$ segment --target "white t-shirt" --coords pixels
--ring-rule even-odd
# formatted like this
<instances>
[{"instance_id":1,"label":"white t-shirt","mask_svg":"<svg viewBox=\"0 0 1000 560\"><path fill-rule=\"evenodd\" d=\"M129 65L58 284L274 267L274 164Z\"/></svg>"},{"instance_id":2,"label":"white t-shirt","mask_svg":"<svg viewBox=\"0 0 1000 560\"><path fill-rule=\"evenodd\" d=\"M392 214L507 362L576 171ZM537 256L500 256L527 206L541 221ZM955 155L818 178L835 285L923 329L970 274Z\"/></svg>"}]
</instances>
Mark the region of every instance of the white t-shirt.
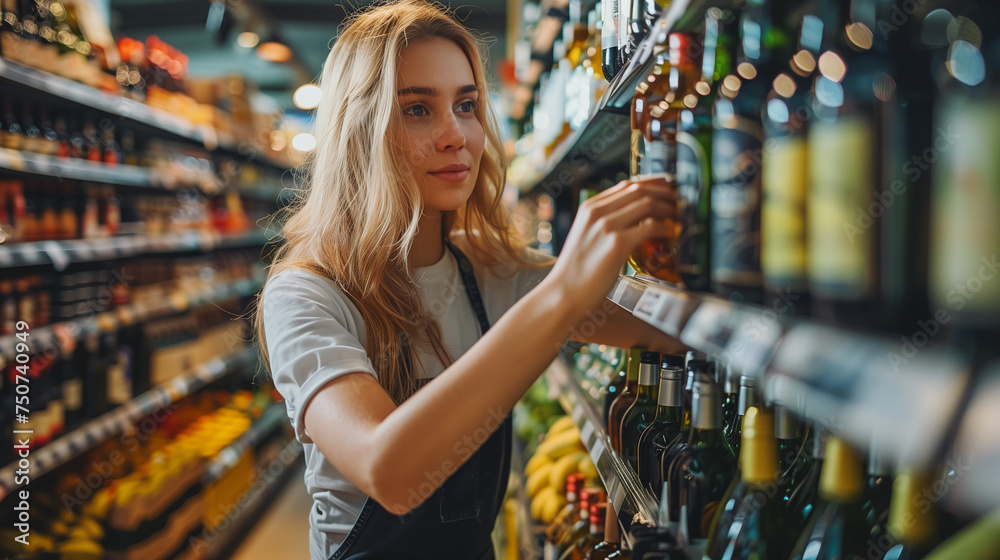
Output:
<instances>
[{"instance_id":1,"label":"white t-shirt","mask_svg":"<svg viewBox=\"0 0 1000 560\"><path fill-rule=\"evenodd\" d=\"M327 560L351 531L360 514L367 497L330 464L305 433L303 409L315 393L333 379L352 372L366 372L378 378L364 349L365 327L359 311L335 284L326 278L304 270L296 269L281 272L268 281L261 297L265 334L274 384L285 400L288 415L298 440L303 443L306 466L304 482L315 503L310 515L310 552L313 560ZM455 360L480 337L479 325L465 291L454 256L446 249L441 260L430 266L416 269L415 275L425 307L441 325L444 345ZM540 281L551 267L517 269L512 265L493 274L483 266L477 266L472 251L462 236L453 241L472 260L483 301L491 324ZM432 352L418 351L421 377L435 377L444 367ZM528 260L542 262L549 257L529 249Z\"/></svg>"}]
</instances>

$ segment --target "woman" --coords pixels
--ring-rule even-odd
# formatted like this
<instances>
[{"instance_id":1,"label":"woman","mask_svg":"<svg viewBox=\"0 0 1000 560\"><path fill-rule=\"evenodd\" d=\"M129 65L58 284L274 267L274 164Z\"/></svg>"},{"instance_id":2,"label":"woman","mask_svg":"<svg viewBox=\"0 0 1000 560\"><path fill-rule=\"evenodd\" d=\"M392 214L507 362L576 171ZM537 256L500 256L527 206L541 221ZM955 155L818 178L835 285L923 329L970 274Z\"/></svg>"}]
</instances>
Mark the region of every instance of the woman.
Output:
<instances>
[{"instance_id":1,"label":"woman","mask_svg":"<svg viewBox=\"0 0 1000 560\"><path fill-rule=\"evenodd\" d=\"M614 346L655 345L663 336L625 312L598 313L627 253L674 215L675 192L656 181L620 184L584 203L554 266L519 242L501 200L504 166L498 122L490 105L479 47L470 34L437 6L413 0L376 7L355 18L340 35L325 64L321 80L323 95L316 122L318 145L310 165L309 188L284 225L285 243L274 259L257 318L262 351L306 456L305 482L316 504L311 514L310 547L312 558L493 558L490 535L506 485L510 443L509 413L517 400L552 361L574 328Z\"/></svg>"}]
</instances>

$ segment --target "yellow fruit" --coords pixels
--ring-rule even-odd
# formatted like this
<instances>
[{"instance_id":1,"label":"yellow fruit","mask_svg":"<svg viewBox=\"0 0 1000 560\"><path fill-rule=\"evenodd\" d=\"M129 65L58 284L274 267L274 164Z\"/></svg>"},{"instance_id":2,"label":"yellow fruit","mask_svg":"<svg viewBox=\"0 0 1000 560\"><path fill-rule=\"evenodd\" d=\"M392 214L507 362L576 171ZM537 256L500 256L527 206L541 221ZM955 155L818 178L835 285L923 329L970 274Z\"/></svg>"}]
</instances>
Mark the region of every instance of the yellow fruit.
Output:
<instances>
[{"instance_id":1,"label":"yellow fruit","mask_svg":"<svg viewBox=\"0 0 1000 560\"><path fill-rule=\"evenodd\" d=\"M526 490L530 496L534 497L544 488L548 485L550 472L554 464L552 463L548 463L537 470L530 476L526 482Z\"/></svg>"},{"instance_id":2,"label":"yellow fruit","mask_svg":"<svg viewBox=\"0 0 1000 560\"><path fill-rule=\"evenodd\" d=\"M599 474L594 464L589 456L584 456L580 461L577 467L578 471L585 475L589 479L598 479Z\"/></svg>"},{"instance_id":3,"label":"yellow fruit","mask_svg":"<svg viewBox=\"0 0 1000 560\"><path fill-rule=\"evenodd\" d=\"M551 425L545 438L551 437L569 429L575 427L572 417L567 415L561 417Z\"/></svg>"},{"instance_id":4,"label":"yellow fruit","mask_svg":"<svg viewBox=\"0 0 1000 560\"><path fill-rule=\"evenodd\" d=\"M97 560L105 557L105 551L101 545L97 542L92 540L78 539L73 539L59 543L57 547L61 559L68 560Z\"/></svg>"},{"instance_id":5,"label":"yellow fruit","mask_svg":"<svg viewBox=\"0 0 1000 560\"><path fill-rule=\"evenodd\" d=\"M101 524L92 517L84 516L79 519L78 528L83 530L91 539L99 541L104 538L104 530Z\"/></svg>"},{"instance_id":6,"label":"yellow fruit","mask_svg":"<svg viewBox=\"0 0 1000 560\"><path fill-rule=\"evenodd\" d=\"M547 455L550 459L555 460L569 453L581 450L583 447L579 437L579 431L573 428L547 439L540 444L535 454Z\"/></svg>"},{"instance_id":7,"label":"yellow fruit","mask_svg":"<svg viewBox=\"0 0 1000 560\"><path fill-rule=\"evenodd\" d=\"M531 506L531 511L533 517L547 523L552 521L545 521L544 513L548 512L552 508L550 502L559 500L559 496L555 488L547 486L532 499Z\"/></svg>"},{"instance_id":8,"label":"yellow fruit","mask_svg":"<svg viewBox=\"0 0 1000 560\"><path fill-rule=\"evenodd\" d=\"M561 457L554 465L550 471L549 481L549 485L554 487L561 492L565 491L566 480L568 476L576 472L581 459L587 456L585 452L574 452Z\"/></svg>"},{"instance_id":9,"label":"yellow fruit","mask_svg":"<svg viewBox=\"0 0 1000 560\"><path fill-rule=\"evenodd\" d=\"M566 498L556 495L551 497L547 496L541 507L541 515L540 520L546 524L551 524L559 512L564 508L567 503Z\"/></svg>"},{"instance_id":10,"label":"yellow fruit","mask_svg":"<svg viewBox=\"0 0 1000 560\"><path fill-rule=\"evenodd\" d=\"M547 455L542 455L536 454L527 462L525 469L525 475L529 476L543 466L551 463Z\"/></svg>"}]
</instances>

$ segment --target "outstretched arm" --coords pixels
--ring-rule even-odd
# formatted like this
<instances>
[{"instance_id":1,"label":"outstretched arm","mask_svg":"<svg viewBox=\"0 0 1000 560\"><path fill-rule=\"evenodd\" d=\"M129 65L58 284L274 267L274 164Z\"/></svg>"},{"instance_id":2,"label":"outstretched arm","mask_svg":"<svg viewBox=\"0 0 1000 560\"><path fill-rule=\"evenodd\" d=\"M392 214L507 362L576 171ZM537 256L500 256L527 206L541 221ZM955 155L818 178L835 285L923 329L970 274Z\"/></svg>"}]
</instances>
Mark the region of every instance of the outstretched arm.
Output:
<instances>
[{"instance_id":1,"label":"outstretched arm","mask_svg":"<svg viewBox=\"0 0 1000 560\"><path fill-rule=\"evenodd\" d=\"M392 513L401 515L413 509L430 495L419 495L416 489L433 487L471 456L485 440L483 431L492 431L557 354L573 328L586 318L585 311L599 306L615 281L621 263L635 246L659 232L658 221L673 217L677 192L662 181L623 182L582 204L560 258L545 279L505 313L475 345L430 383L397 407L370 374L352 373L333 380L317 392L304 411L306 432L326 458L352 483Z\"/></svg>"}]
</instances>

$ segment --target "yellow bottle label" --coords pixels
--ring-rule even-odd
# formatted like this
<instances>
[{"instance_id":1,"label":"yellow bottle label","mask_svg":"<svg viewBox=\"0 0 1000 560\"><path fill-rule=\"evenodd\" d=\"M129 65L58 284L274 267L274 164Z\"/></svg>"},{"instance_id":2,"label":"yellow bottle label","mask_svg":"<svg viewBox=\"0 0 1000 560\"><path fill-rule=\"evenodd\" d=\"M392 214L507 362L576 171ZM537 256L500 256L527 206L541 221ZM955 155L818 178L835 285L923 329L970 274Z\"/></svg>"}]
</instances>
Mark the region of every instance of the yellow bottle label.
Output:
<instances>
[{"instance_id":1,"label":"yellow bottle label","mask_svg":"<svg viewBox=\"0 0 1000 560\"><path fill-rule=\"evenodd\" d=\"M808 244L809 282L811 291L821 296L839 299L862 299L872 293L873 272L870 265L876 236L872 228L877 217L867 213L871 200L875 146L870 128L862 119L841 119L833 123L817 123L810 129L808 144L810 188L808 206Z\"/></svg>"},{"instance_id":2,"label":"yellow bottle label","mask_svg":"<svg viewBox=\"0 0 1000 560\"><path fill-rule=\"evenodd\" d=\"M809 176L807 143L805 136L784 136L766 139L762 160L762 188L763 194L761 260L762 272L765 278L775 284L796 284L800 286L804 283L806 271L806 203Z\"/></svg>"},{"instance_id":3,"label":"yellow bottle label","mask_svg":"<svg viewBox=\"0 0 1000 560\"><path fill-rule=\"evenodd\" d=\"M964 105L950 104L943 108L933 148L920 155L923 161L911 161L913 174L928 166L928 156L941 158L933 166L933 190L931 242L931 292L935 305L959 312L995 316L1000 310L1000 273L1000 219L1000 160L995 149L1000 136L1000 100L967 101Z\"/></svg>"}]
</instances>

